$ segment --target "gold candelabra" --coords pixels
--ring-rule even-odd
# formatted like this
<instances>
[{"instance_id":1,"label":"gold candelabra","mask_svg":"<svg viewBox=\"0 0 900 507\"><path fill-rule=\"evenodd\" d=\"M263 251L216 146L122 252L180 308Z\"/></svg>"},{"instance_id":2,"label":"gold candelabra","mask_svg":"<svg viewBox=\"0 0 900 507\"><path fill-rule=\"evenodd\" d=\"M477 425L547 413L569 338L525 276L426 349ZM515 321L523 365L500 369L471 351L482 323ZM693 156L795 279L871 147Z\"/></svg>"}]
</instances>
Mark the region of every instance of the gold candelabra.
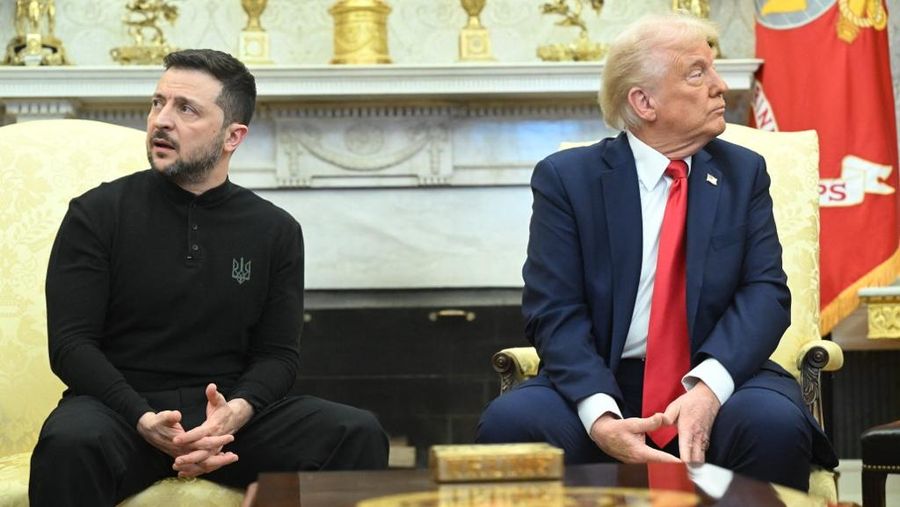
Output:
<instances>
[{"instance_id":1,"label":"gold candelabra","mask_svg":"<svg viewBox=\"0 0 900 507\"><path fill-rule=\"evenodd\" d=\"M334 17L334 56L330 63L337 64L374 64L391 63L391 59L388 53L387 34L387 18L392 8L383 0L339 0L327 11Z\"/></svg>"},{"instance_id":2,"label":"gold candelabra","mask_svg":"<svg viewBox=\"0 0 900 507\"><path fill-rule=\"evenodd\" d=\"M56 11L55 0L16 0L15 7L15 35L8 44L4 64L11 65L70 65L62 41L55 36L55 23Z\"/></svg>"},{"instance_id":3,"label":"gold candelabra","mask_svg":"<svg viewBox=\"0 0 900 507\"><path fill-rule=\"evenodd\" d=\"M607 49L606 45L593 42L589 39L587 26L581 16L586 0L572 0L575 6L570 6L570 0L552 0L541 5L541 14L554 14L561 15L562 19L554 24L561 26L579 27L579 34L573 42L567 44L559 43L540 46L537 51L538 57L545 61L585 61L600 60L605 56ZM589 0L590 6L599 14L603 4L603 0Z\"/></svg>"},{"instance_id":4,"label":"gold candelabra","mask_svg":"<svg viewBox=\"0 0 900 507\"><path fill-rule=\"evenodd\" d=\"M272 64L270 57L270 50L269 35L261 25L260 18L267 5L267 0L241 0L241 5L248 16L248 20L247 24L240 34L239 45L239 59L248 64Z\"/></svg>"},{"instance_id":5,"label":"gold candelabra","mask_svg":"<svg viewBox=\"0 0 900 507\"><path fill-rule=\"evenodd\" d=\"M462 28L459 37L459 61L493 61L490 39L487 29L482 25L479 17L486 4L487 0L461 0L461 5L468 15L468 20L466 26Z\"/></svg>"},{"instance_id":6,"label":"gold candelabra","mask_svg":"<svg viewBox=\"0 0 900 507\"><path fill-rule=\"evenodd\" d=\"M125 7L127 13L122 17L123 24L127 27L129 35L134 39L134 45L115 48L110 51L113 60L122 64L159 64L168 53L177 50L168 44L163 31L159 26L159 22L166 21L173 26L178 16L178 7L166 0L129 0Z\"/></svg>"}]
</instances>

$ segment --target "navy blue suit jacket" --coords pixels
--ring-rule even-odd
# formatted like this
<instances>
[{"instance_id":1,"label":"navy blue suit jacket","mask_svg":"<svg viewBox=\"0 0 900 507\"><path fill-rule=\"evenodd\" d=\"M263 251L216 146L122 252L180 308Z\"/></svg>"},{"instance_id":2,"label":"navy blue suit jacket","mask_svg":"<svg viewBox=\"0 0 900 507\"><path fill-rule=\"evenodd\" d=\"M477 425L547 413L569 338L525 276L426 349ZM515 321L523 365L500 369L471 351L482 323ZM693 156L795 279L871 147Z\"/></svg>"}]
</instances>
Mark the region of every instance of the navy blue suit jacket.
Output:
<instances>
[{"instance_id":1,"label":"navy blue suit jacket","mask_svg":"<svg viewBox=\"0 0 900 507\"><path fill-rule=\"evenodd\" d=\"M537 163L532 179L534 201L524 278L523 309L526 319L526 335L541 356L541 372L572 405L597 392L609 394L622 405L622 397L615 379L632 316L641 268L642 226L638 179L633 156L625 134L592 145L558 152ZM764 159L754 152L716 138L693 156L689 182L686 234L687 308L692 367L712 356L728 370L738 388L755 375L775 349L790 320L790 295L781 263L781 248L776 231ZM787 394L796 399L799 389ZM779 385L766 386L780 391Z\"/></svg>"},{"instance_id":2,"label":"navy blue suit jacket","mask_svg":"<svg viewBox=\"0 0 900 507\"><path fill-rule=\"evenodd\" d=\"M632 317L640 275L642 252L642 221L638 177L633 156L624 133L590 146L557 152L538 163L531 179L534 199L527 260L523 269L524 284L523 305L528 340L537 348L542 363L538 382L548 382L572 405L594 393L606 393L625 406L615 377ZM812 460L830 469L838 464L833 448L805 405L797 382L781 367L769 360L790 322L790 296L781 262L782 249L777 236L764 158L752 151L715 138L693 156L689 179L686 237L686 297L692 368L707 358L716 358L732 376L736 390L745 387L769 389L789 398L804 414L813 431Z\"/></svg>"}]
</instances>

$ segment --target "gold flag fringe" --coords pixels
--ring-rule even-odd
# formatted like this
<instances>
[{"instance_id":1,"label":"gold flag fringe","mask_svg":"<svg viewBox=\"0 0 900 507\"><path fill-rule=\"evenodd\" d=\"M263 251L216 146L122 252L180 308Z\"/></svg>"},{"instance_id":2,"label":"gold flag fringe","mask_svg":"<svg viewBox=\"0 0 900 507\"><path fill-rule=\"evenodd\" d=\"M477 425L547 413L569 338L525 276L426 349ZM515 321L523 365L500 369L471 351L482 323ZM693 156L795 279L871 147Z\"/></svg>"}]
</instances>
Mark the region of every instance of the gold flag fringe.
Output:
<instances>
[{"instance_id":1,"label":"gold flag fringe","mask_svg":"<svg viewBox=\"0 0 900 507\"><path fill-rule=\"evenodd\" d=\"M843 290L837 297L821 310L820 319L820 332L823 336L828 333L842 320L855 310L859 304L858 291L862 288L872 286L884 286L894 282L900 272L900 247L889 258L874 269Z\"/></svg>"}]
</instances>

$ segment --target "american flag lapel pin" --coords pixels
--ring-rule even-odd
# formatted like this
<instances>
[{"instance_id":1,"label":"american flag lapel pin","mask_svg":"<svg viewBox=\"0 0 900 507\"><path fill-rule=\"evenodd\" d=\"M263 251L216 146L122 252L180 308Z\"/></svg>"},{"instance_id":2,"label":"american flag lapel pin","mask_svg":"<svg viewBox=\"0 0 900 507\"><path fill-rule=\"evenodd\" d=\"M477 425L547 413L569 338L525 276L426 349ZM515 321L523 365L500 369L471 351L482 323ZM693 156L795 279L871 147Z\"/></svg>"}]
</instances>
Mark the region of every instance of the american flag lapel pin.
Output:
<instances>
[{"instance_id":1,"label":"american flag lapel pin","mask_svg":"<svg viewBox=\"0 0 900 507\"><path fill-rule=\"evenodd\" d=\"M711 174L708 173L706 176L706 181L712 185L717 186L718 181L716 177Z\"/></svg>"}]
</instances>

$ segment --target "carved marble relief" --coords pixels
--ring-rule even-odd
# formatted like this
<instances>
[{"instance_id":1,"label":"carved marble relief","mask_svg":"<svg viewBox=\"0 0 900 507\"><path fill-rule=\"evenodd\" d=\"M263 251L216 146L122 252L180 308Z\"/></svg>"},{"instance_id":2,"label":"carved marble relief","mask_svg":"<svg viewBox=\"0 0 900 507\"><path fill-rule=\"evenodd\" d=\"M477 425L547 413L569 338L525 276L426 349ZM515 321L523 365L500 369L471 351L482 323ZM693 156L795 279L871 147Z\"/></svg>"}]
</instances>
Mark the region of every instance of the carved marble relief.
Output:
<instances>
[{"instance_id":1,"label":"carved marble relief","mask_svg":"<svg viewBox=\"0 0 900 507\"><path fill-rule=\"evenodd\" d=\"M294 111L279 111L274 121L277 139L276 178L278 187L343 187L422 186L449 185L452 172L452 147L450 141L447 109L434 107L401 109L397 115L397 108L356 107L343 109L314 109Z\"/></svg>"},{"instance_id":2,"label":"carved marble relief","mask_svg":"<svg viewBox=\"0 0 900 507\"><path fill-rule=\"evenodd\" d=\"M281 188L415 187L503 185L527 185L535 161L556 150L562 141L591 141L613 133L605 130L595 105L508 104L504 105L433 106L384 106L332 108L287 108L274 111L272 120L276 140L274 167L264 169L274 173L274 186ZM240 175L243 167L236 163L235 172Z\"/></svg>"}]
</instances>

